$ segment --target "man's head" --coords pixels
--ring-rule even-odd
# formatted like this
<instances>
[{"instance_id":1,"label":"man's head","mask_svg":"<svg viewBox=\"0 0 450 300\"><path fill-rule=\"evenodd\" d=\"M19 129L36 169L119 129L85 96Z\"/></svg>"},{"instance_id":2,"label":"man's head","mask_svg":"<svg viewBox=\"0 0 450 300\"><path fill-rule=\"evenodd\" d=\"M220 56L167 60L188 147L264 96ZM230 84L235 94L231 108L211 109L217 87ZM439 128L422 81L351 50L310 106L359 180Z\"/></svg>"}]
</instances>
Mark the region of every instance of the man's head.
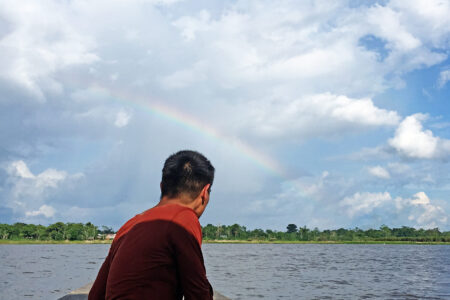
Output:
<instances>
[{"instance_id":1,"label":"man's head","mask_svg":"<svg viewBox=\"0 0 450 300\"><path fill-rule=\"evenodd\" d=\"M200 153L195 151L183 150L169 156L165 162L162 172L161 191L161 198L165 197L169 198L184 197L190 198L192 200L198 198L201 193L206 188L209 197L210 188L213 182L215 169L207 158Z\"/></svg>"}]
</instances>

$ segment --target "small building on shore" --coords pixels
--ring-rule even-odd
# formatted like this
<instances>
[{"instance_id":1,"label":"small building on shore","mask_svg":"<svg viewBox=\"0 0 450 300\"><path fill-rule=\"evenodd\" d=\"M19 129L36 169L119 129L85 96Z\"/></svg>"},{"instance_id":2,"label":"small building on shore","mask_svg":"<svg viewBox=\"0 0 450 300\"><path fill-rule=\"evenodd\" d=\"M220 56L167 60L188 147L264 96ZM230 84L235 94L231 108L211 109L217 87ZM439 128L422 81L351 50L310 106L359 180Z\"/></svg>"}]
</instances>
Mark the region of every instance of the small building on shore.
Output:
<instances>
[{"instance_id":1,"label":"small building on shore","mask_svg":"<svg viewBox=\"0 0 450 300\"><path fill-rule=\"evenodd\" d=\"M115 238L116 234L106 234L105 239L106 240L113 240Z\"/></svg>"}]
</instances>

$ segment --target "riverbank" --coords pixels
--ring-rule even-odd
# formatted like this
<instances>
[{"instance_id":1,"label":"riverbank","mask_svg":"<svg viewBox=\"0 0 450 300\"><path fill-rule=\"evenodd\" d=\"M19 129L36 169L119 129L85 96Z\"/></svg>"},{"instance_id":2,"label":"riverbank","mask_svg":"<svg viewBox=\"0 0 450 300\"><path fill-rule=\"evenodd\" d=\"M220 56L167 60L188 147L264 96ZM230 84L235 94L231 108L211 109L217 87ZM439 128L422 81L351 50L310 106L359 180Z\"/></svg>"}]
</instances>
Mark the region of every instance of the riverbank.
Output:
<instances>
[{"instance_id":1,"label":"riverbank","mask_svg":"<svg viewBox=\"0 0 450 300\"><path fill-rule=\"evenodd\" d=\"M50 240L0 240L0 245L3 244L111 244L113 240L88 240L72 241L66 240L62 241Z\"/></svg>"},{"instance_id":2,"label":"riverbank","mask_svg":"<svg viewBox=\"0 0 450 300\"><path fill-rule=\"evenodd\" d=\"M432 245L450 245L450 242L430 242L408 241L277 241L255 240L204 240L203 243L210 244L403 244L409 244Z\"/></svg>"},{"instance_id":3,"label":"riverbank","mask_svg":"<svg viewBox=\"0 0 450 300\"><path fill-rule=\"evenodd\" d=\"M397 244L402 245L406 244L425 245L450 245L450 242L430 242L408 241L278 241L256 240L204 240L203 243L206 244ZM0 245L3 244L111 244L113 240L97 240L75 241L70 241L34 240L0 240Z\"/></svg>"}]
</instances>

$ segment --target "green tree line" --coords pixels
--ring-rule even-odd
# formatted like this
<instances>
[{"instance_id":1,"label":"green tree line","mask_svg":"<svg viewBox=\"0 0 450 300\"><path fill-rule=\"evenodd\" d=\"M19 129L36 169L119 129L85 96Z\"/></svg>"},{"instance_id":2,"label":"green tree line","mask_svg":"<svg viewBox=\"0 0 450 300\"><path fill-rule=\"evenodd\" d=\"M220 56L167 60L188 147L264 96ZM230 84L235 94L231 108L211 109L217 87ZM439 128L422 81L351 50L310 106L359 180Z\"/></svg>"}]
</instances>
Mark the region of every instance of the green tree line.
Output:
<instances>
[{"instance_id":1,"label":"green tree line","mask_svg":"<svg viewBox=\"0 0 450 300\"><path fill-rule=\"evenodd\" d=\"M58 222L47 226L21 223L16 223L11 225L7 224L0 224L0 239L7 240L21 240L25 239L32 240L54 240L58 241L67 240L86 240L103 239L106 234L114 232L112 228L104 226L100 229L96 226L89 222L84 224L82 223L68 223Z\"/></svg>"},{"instance_id":2,"label":"green tree line","mask_svg":"<svg viewBox=\"0 0 450 300\"><path fill-rule=\"evenodd\" d=\"M441 231L437 228L429 229L420 229L404 226L397 228L390 228L384 225L377 229L370 229L364 230L357 227L353 229L346 229L342 228L330 230L319 230L318 228L310 229L305 226L299 227L294 224L288 224L285 231L256 229L250 230L245 227L238 224L228 225L216 225L208 224L202 228L204 240L222 240L265 241L350 241L400 241L423 242L450 242L450 231ZM47 226L21 223L9 224L0 224L0 239L7 240L21 240L25 239L34 240L54 240L58 241L67 240L85 240L104 239L105 235L114 232L112 228L105 226L101 226L101 229L91 223L68 223L58 222Z\"/></svg>"},{"instance_id":3,"label":"green tree line","mask_svg":"<svg viewBox=\"0 0 450 300\"><path fill-rule=\"evenodd\" d=\"M342 228L330 230L319 230L318 228L310 229L305 226L299 227L294 224L288 224L285 231L268 230L257 229L249 230L244 226L234 224L229 226L223 225L216 226L209 224L203 227L203 238L206 240L237 240L260 241L356 241L404 241L427 242L450 242L450 231L442 232L437 228L429 229L420 229L404 226L397 228L390 228L384 224L378 229L370 229L364 230L357 227L353 229L346 229Z\"/></svg>"}]
</instances>

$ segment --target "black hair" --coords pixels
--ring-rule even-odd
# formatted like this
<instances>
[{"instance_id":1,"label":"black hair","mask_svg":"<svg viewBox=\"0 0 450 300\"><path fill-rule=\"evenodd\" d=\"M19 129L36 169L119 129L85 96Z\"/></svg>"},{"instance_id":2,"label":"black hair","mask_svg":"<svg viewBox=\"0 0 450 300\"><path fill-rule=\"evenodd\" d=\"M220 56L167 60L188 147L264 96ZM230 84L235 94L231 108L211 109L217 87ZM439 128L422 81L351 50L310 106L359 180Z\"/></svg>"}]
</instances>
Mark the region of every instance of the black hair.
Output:
<instances>
[{"instance_id":1,"label":"black hair","mask_svg":"<svg viewBox=\"0 0 450 300\"><path fill-rule=\"evenodd\" d=\"M161 198L165 196L171 198L179 196L181 194L187 194L190 198L194 199L198 196L205 185L213 183L215 169L207 158L199 152L187 150L183 150L169 156L166 160L162 170L161 193Z\"/></svg>"}]
</instances>

